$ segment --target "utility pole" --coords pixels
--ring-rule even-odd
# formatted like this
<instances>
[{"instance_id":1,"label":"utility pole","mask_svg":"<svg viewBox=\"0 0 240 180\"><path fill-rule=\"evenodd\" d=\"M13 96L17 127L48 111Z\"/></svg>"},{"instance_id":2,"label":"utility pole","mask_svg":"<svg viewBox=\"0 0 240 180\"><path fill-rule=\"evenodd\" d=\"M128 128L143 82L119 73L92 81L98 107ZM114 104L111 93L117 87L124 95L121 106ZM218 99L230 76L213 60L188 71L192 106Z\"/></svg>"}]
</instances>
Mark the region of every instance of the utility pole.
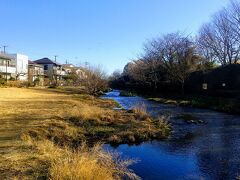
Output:
<instances>
[{"instance_id":1,"label":"utility pole","mask_svg":"<svg viewBox=\"0 0 240 180\"><path fill-rule=\"evenodd\" d=\"M6 51L6 48L9 47L5 45L1 46L3 47L3 52L5 55Z\"/></svg>"},{"instance_id":2,"label":"utility pole","mask_svg":"<svg viewBox=\"0 0 240 180\"><path fill-rule=\"evenodd\" d=\"M57 57L59 56L55 55L54 56L55 64L57 60Z\"/></svg>"},{"instance_id":3,"label":"utility pole","mask_svg":"<svg viewBox=\"0 0 240 180\"><path fill-rule=\"evenodd\" d=\"M7 80L7 75L8 71L7 70L8 64L8 60L6 59L5 63L6 61L6 84L7 82L8 78Z\"/></svg>"},{"instance_id":4,"label":"utility pole","mask_svg":"<svg viewBox=\"0 0 240 180\"><path fill-rule=\"evenodd\" d=\"M58 66L57 69L54 71L56 71L55 74L56 85L57 85L58 79L57 80L58 77L57 72ZM55 64L57 61L57 57L59 56L55 55L54 56Z\"/></svg>"}]
</instances>

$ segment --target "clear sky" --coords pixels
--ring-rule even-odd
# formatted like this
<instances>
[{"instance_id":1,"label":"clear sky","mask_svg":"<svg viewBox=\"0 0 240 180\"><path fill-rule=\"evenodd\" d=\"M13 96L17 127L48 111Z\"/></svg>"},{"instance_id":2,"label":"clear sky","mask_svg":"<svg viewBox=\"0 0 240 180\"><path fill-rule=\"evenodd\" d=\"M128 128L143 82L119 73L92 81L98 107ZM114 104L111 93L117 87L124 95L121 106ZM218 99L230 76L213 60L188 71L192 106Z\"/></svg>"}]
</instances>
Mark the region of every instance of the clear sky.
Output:
<instances>
[{"instance_id":1,"label":"clear sky","mask_svg":"<svg viewBox=\"0 0 240 180\"><path fill-rule=\"evenodd\" d=\"M179 31L183 31L195 35L202 23L207 22L214 13L228 4L229 0L0 0L1 21L0 34L0 45L8 45L7 51L11 53L22 53L27 55L33 60L45 57L54 58L54 55L58 55L58 62L63 63L67 60L74 64L82 63L87 61L92 64L105 66L104 67L109 74L116 69L122 69L126 63L138 56L141 51L143 44L146 40L162 34Z\"/></svg>"}]
</instances>

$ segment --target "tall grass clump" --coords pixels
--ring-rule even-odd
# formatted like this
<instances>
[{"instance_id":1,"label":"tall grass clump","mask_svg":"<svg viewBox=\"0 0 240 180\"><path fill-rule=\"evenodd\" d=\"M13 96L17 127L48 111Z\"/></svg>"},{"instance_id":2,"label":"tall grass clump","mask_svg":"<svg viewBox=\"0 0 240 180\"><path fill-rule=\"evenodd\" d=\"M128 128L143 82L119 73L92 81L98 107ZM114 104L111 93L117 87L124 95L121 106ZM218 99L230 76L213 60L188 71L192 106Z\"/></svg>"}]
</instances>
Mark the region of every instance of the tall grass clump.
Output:
<instances>
[{"instance_id":1,"label":"tall grass clump","mask_svg":"<svg viewBox=\"0 0 240 180\"><path fill-rule=\"evenodd\" d=\"M132 110L135 115L137 119L141 120L145 120L150 117L147 111L146 105L144 104L139 104L135 106L134 106Z\"/></svg>"},{"instance_id":2,"label":"tall grass clump","mask_svg":"<svg viewBox=\"0 0 240 180\"><path fill-rule=\"evenodd\" d=\"M171 123L170 125L169 121L166 120L166 117L160 116L162 117L158 117L156 121L156 126L159 131L160 137L167 137L171 134L172 128Z\"/></svg>"},{"instance_id":3,"label":"tall grass clump","mask_svg":"<svg viewBox=\"0 0 240 180\"><path fill-rule=\"evenodd\" d=\"M76 104L74 107L69 110L65 111L63 111L62 116L62 117L70 119L76 119L80 120L85 121L89 120L100 121L104 120L109 121L113 119L113 115L114 115L113 111L112 111L108 109L103 108L96 106L92 106L85 104Z\"/></svg>"},{"instance_id":4,"label":"tall grass clump","mask_svg":"<svg viewBox=\"0 0 240 180\"><path fill-rule=\"evenodd\" d=\"M79 149L75 151L67 150L66 149L61 158L56 159L51 165L50 170L49 168L50 177L54 179L60 180L71 179L96 180L100 180L107 179L105 180L117 179L121 179L121 177L127 177L130 179L138 179L138 177L131 171L126 168L134 161L128 160L124 161L120 161L114 162L114 154L109 153L101 151L101 146L97 145L90 149L84 145Z\"/></svg>"},{"instance_id":5,"label":"tall grass clump","mask_svg":"<svg viewBox=\"0 0 240 180\"><path fill-rule=\"evenodd\" d=\"M48 168L46 176L47 178L57 180L72 180L76 179L81 180L109 180L126 178L131 179L139 179L139 177L130 170L129 171L128 166L135 162L132 160L124 160L120 159L118 155L113 153L107 152L102 150L102 146L98 143L93 147L89 147L84 143L80 145L77 149L73 149L67 146L61 147L57 146L52 142L48 140L38 141L33 140L30 136L24 135L22 138L30 145L37 150L35 152L35 157L45 164Z\"/></svg>"}]
</instances>

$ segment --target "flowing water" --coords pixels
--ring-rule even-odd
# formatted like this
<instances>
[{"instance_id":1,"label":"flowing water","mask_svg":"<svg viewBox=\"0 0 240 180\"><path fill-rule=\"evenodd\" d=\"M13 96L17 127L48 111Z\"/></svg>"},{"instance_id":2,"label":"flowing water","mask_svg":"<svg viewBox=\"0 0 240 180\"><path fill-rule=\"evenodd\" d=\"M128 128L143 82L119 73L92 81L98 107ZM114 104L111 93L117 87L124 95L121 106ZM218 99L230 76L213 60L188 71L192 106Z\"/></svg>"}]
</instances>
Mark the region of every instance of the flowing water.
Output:
<instances>
[{"instance_id":1,"label":"flowing water","mask_svg":"<svg viewBox=\"0 0 240 180\"><path fill-rule=\"evenodd\" d=\"M137 163L130 166L133 171L143 179L155 180L156 179L166 179L168 180L175 179L235 179L239 175L240 177L240 116L221 113L209 110L187 107L180 107L172 105L166 105L150 101L140 97L119 97L119 91L115 90L108 93L102 98L107 98L115 100L125 109L129 109L138 104L145 104L148 111L152 116L157 116L166 115L173 126L174 131L169 140L163 141L158 141L146 142L139 145L121 145L117 147L112 147L109 145L104 145L106 150L119 152L123 157L128 158L139 159ZM179 118L182 114L188 114L204 122L199 124L189 123L191 124L186 123L183 119Z\"/></svg>"}]
</instances>

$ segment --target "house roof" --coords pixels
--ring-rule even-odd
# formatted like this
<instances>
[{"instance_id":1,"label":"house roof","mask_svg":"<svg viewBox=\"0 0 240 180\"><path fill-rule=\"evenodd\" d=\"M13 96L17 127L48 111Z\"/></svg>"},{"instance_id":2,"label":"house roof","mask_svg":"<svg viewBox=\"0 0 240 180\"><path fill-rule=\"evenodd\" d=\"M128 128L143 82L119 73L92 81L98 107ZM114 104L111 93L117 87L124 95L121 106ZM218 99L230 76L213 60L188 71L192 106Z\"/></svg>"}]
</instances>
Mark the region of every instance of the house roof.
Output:
<instances>
[{"instance_id":1,"label":"house roof","mask_svg":"<svg viewBox=\"0 0 240 180\"><path fill-rule=\"evenodd\" d=\"M51 60L52 59L47 58L43 58L41 59L33 61L38 64L52 64L60 66L61 64L58 63Z\"/></svg>"},{"instance_id":2,"label":"house roof","mask_svg":"<svg viewBox=\"0 0 240 180\"><path fill-rule=\"evenodd\" d=\"M10 56L6 54L0 53L0 58L2 59L11 60L14 59Z\"/></svg>"},{"instance_id":3,"label":"house roof","mask_svg":"<svg viewBox=\"0 0 240 180\"><path fill-rule=\"evenodd\" d=\"M28 60L28 64L38 64L33 61L29 60Z\"/></svg>"},{"instance_id":4,"label":"house roof","mask_svg":"<svg viewBox=\"0 0 240 180\"><path fill-rule=\"evenodd\" d=\"M43 67L43 65L41 64L37 64L36 62L29 60L28 59L28 63L30 66L34 66Z\"/></svg>"}]
</instances>

